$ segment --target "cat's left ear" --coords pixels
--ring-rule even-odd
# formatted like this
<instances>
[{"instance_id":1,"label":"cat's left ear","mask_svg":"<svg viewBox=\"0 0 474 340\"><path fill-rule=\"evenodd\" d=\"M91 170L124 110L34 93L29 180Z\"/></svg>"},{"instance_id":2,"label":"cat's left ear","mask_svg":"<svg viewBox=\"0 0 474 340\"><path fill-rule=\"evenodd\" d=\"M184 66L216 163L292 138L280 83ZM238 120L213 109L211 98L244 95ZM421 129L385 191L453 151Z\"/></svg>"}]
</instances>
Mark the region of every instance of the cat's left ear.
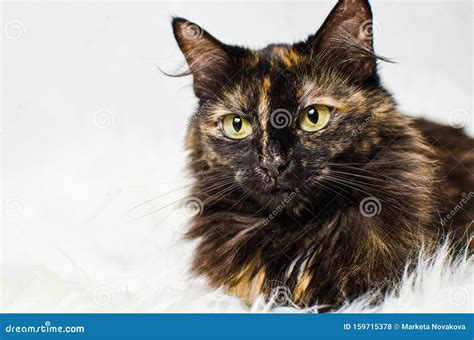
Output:
<instances>
[{"instance_id":1,"label":"cat's left ear","mask_svg":"<svg viewBox=\"0 0 474 340\"><path fill-rule=\"evenodd\" d=\"M174 18L172 23L174 35L179 46L184 55L193 77L194 87L194 91L197 97L204 100L212 98L219 90L226 81L231 78L234 67L230 54L230 48L215 38L199 26L182 18Z\"/></svg>"},{"instance_id":2,"label":"cat's left ear","mask_svg":"<svg viewBox=\"0 0 474 340\"><path fill-rule=\"evenodd\" d=\"M376 65L376 59L373 46L373 29L372 12L368 0L339 0L319 30L315 35L309 37L306 43L313 55L317 54L329 56L334 60L341 61L341 66L346 68L354 75L361 79L367 78L375 73Z\"/></svg>"}]
</instances>

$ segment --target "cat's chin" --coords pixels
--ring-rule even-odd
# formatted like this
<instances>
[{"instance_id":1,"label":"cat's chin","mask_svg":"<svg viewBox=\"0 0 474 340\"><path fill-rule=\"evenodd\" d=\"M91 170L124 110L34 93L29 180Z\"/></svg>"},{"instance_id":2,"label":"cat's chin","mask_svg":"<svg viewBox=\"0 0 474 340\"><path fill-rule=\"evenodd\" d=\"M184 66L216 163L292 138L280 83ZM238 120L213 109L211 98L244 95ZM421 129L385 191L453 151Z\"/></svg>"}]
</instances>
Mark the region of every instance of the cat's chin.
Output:
<instances>
[{"instance_id":1,"label":"cat's chin","mask_svg":"<svg viewBox=\"0 0 474 340\"><path fill-rule=\"evenodd\" d=\"M295 189L293 188L278 186L271 186L267 192L266 190L266 194L277 196L284 196L289 194Z\"/></svg>"},{"instance_id":2,"label":"cat's chin","mask_svg":"<svg viewBox=\"0 0 474 340\"><path fill-rule=\"evenodd\" d=\"M270 186L265 188L257 193L256 197L259 203L267 208L274 209L280 206L284 206L291 205L291 201L296 197L299 192L298 188L282 186Z\"/></svg>"},{"instance_id":3,"label":"cat's chin","mask_svg":"<svg viewBox=\"0 0 474 340\"><path fill-rule=\"evenodd\" d=\"M259 192L260 194L265 195L277 195L275 196L287 194L295 190L295 188L289 185L282 183L270 183L272 184L267 184L262 186L260 191Z\"/></svg>"}]
</instances>

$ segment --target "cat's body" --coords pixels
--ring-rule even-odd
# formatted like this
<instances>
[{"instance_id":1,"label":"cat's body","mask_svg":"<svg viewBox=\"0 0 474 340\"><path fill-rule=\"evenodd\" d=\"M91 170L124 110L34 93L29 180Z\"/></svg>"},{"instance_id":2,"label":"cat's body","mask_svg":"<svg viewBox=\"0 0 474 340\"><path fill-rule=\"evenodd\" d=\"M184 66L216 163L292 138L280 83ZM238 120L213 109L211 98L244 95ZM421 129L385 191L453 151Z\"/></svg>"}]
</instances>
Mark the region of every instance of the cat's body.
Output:
<instances>
[{"instance_id":1,"label":"cat's body","mask_svg":"<svg viewBox=\"0 0 474 340\"><path fill-rule=\"evenodd\" d=\"M193 267L195 272L206 276L213 287L223 286L249 303L259 296L280 295L298 305L326 304L331 308L372 289L387 290L400 277L407 262L424 245L428 251L435 248L440 237L453 229L459 240L466 240L472 231L467 228L474 214L474 196L451 216L450 212L474 189L473 140L457 130L423 121L413 121L399 114L392 96L381 86L377 73L371 38L359 32L360 27L372 17L367 1L339 1L318 33L304 42L292 45L272 45L258 51L223 44L193 24L178 18L173 21L174 32L194 76L194 88L201 105L191 121L187 139L191 170L196 179L191 195L202 202L203 209L193 220L187 237L199 240Z\"/></svg>"}]
</instances>

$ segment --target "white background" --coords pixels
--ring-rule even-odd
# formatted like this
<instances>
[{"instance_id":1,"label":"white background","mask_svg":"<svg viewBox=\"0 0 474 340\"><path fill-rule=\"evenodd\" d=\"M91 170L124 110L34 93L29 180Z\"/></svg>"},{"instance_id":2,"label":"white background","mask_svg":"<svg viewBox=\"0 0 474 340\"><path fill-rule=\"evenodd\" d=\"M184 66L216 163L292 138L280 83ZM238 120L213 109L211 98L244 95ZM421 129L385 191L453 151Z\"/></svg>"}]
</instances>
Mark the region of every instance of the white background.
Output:
<instances>
[{"instance_id":1,"label":"white background","mask_svg":"<svg viewBox=\"0 0 474 340\"><path fill-rule=\"evenodd\" d=\"M127 210L146 200L174 189L179 190L154 201L137 215L174 202L172 198L186 193L180 189L185 182L183 142L187 121L197 104L190 86L191 78L167 78L156 67L175 72L184 62L172 35L171 16L178 15L198 23L224 42L257 48L273 42L295 42L316 31L336 1L288 2L197 3L71 2L3 3L2 42L2 192L3 198L2 249L8 275L4 304L9 309L19 308L15 297L35 284L31 268L66 271L82 270L90 277L108 272L112 276L122 272L124 266L142 262L154 252L167 260L155 269L164 271L174 260L168 246L180 236L183 226L163 211L135 221ZM466 127L473 135L472 102L472 77L473 15L471 2L440 1L436 2L374 1L372 6L376 25L375 47L377 53L393 59L397 63L380 65L382 80L394 94L403 112L448 123L453 112L462 111L469 121ZM48 298L52 306L51 296L65 288L62 282Z\"/></svg>"}]
</instances>

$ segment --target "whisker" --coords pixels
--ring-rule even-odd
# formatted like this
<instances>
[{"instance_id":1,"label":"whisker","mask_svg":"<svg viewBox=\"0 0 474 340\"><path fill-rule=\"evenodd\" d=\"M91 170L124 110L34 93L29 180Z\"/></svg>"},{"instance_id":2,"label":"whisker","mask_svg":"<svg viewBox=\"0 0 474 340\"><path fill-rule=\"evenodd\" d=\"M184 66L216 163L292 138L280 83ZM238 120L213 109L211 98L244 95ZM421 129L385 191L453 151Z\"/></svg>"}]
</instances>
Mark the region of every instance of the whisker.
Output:
<instances>
[{"instance_id":1,"label":"whisker","mask_svg":"<svg viewBox=\"0 0 474 340\"><path fill-rule=\"evenodd\" d=\"M387 204L392 206L397 209L401 211L404 211L398 206L398 202L393 202L387 201L387 198L396 198L388 195L384 192L379 192L381 191L378 192L384 195L378 195L378 196L361 189L362 188L352 185L354 183L347 181L342 181L338 179L334 178L328 178L330 177L326 178L330 181L344 185L352 189L363 193L369 196L377 196L377 199Z\"/></svg>"},{"instance_id":2,"label":"whisker","mask_svg":"<svg viewBox=\"0 0 474 340\"><path fill-rule=\"evenodd\" d=\"M125 215L128 214L138 208L157 199L172 193L177 191L180 190L187 188L193 184L191 183L186 185L172 190L145 201L144 202L137 205L128 210Z\"/></svg>"}]
</instances>

